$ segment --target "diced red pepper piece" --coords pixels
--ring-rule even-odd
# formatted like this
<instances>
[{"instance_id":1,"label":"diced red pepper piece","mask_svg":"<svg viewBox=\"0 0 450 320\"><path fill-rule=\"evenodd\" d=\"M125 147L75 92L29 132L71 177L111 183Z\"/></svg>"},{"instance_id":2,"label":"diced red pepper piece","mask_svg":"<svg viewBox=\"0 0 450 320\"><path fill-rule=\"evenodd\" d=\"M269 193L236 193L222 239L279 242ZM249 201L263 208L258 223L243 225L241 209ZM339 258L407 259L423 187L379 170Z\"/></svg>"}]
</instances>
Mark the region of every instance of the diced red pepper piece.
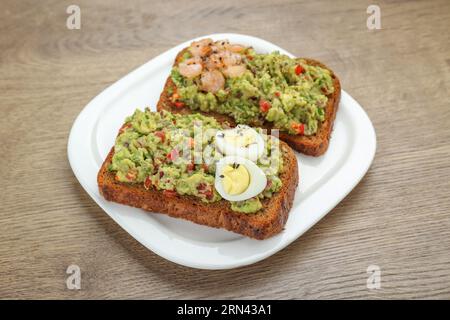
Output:
<instances>
[{"instance_id":1,"label":"diced red pepper piece","mask_svg":"<svg viewBox=\"0 0 450 320\"><path fill-rule=\"evenodd\" d=\"M267 112L271 107L271 106L270 102L269 102L265 100L260 100L259 104L261 112Z\"/></svg>"},{"instance_id":2,"label":"diced red pepper piece","mask_svg":"<svg viewBox=\"0 0 450 320\"><path fill-rule=\"evenodd\" d=\"M173 197L177 195L177 192L174 190L163 190L163 195L167 197Z\"/></svg>"},{"instance_id":3,"label":"diced red pepper piece","mask_svg":"<svg viewBox=\"0 0 450 320\"><path fill-rule=\"evenodd\" d=\"M298 75L302 74L305 70L304 69L301 65L297 65L295 69L295 73Z\"/></svg>"},{"instance_id":4,"label":"diced red pepper piece","mask_svg":"<svg viewBox=\"0 0 450 320\"><path fill-rule=\"evenodd\" d=\"M294 123L290 126L296 131L297 134L303 135L304 133L304 124L302 123Z\"/></svg>"},{"instance_id":5,"label":"diced red pepper piece","mask_svg":"<svg viewBox=\"0 0 450 320\"><path fill-rule=\"evenodd\" d=\"M186 105L181 101L177 101L174 103L175 107L180 108L182 108Z\"/></svg>"},{"instance_id":6,"label":"diced red pepper piece","mask_svg":"<svg viewBox=\"0 0 450 320\"><path fill-rule=\"evenodd\" d=\"M173 149L167 156L168 159L172 161L176 161L174 160L178 159L179 153L177 149Z\"/></svg>"},{"instance_id":7,"label":"diced red pepper piece","mask_svg":"<svg viewBox=\"0 0 450 320\"><path fill-rule=\"evenodd\" d=\"M199 183L197 187L198 192L199 191L201 191L205 190L205 189L207 185L204 183Z\"/></svg>"},{"instance_id":8,"label":"diced red pepper piece","mask_svg":"<svg viewBox=\"0 0 450 320\"><path fill-rule=\"evenodd\" d=\"M134 181L136 179L137 173L137 172L133 170L129 170L126 175L126 179L130 181Z\"/></svg>"},{"instance_id":9,"label":"diced red pepper piece","mask_svg":"<svg viewBox=\"0 0 450 320\"><path fill-rule=\"evenodd\" d=\"M123 125L122 126L119 130L120 135L122 133L128 128L132 127L132 124L131 123L127 123Z\"/></svg>"},{"instance_id":10,"label":"diced red pepper piece","mask_svg":"<svg viewBox=\"0 0 450 320\"><path fill-rule=\"evenodd\" d=\"M213 192L211 187L209 190L208 188L208 190L204 192L204 194L207 200L212 200L213 198L214 193Z\"/></svg>"},{"instance_id":11,"label":"diced red pepper piece","mask_svg":"<svg viewBox=\"0 0 450 320\"><path fill-rule=\"evenodd\" d=\"M165 132L163 131L157 131L153 134L155 134L155 136L159 137L164 144L165 138Z\"/></svg>"},{"instance_id":12,"label":"diced red pepper piece","mask_svg":"<svg viewBox=\"0 0 450 320\"><path fill-rule=\"evenodd\" d=\"M204 183L200 183L197 187L197 190L200 192L198 193L204 195L207 200L211 200L213 197L213 193L212 186Z\"/></svg>"},{"instance_id":13,"label":"diced red pepper piece","mask_svg":"<svg viewBox=\"0 0 450 320\"><path fill-rule=\"evenodd\" d=\"M152 183L150 176L147 176L144 182L144 186L146 190L147 188L147 190L151 187Z\"/></svg>"},{"instance_id":14,"label":"diced red pepper piece","mask_svg":"<svg viewBox=\"0 0 450 320\"><path fill-rule=\"evenodd\" d=\"M188 163L187 166L187 171L193 171L195 167L195 164L193 163Z\"/></svg>"}]
</instances>

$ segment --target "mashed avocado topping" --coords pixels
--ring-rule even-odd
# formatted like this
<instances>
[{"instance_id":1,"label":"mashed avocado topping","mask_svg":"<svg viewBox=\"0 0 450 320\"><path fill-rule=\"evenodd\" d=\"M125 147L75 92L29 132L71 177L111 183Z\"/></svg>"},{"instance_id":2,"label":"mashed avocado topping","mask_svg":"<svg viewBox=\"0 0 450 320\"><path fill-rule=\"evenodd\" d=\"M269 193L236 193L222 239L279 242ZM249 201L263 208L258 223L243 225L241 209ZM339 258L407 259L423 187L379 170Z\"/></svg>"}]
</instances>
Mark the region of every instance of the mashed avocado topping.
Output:
<instances>
[{"instance_id":1,"label":"mashed avocado topping","mask_svg":"<svg viewBox=\"0 0 450 320\"><path fill-rule=\"evenodd\" d=\"M148 108L143 111L137 109L132 116L127 118L116 139L112 161L109 167L110 171L115 173L115 180L125 183L142 184L147 189L161 190L166 196L184 195L193 196L205 202L215 202L222 199L214 188L215 172L215 160L222 156L214 146L215 132L223 127L212 117L206 117L199 114L182 115L174 114L165 111L159 112L151 112ZM275 157L271 156L274 152L274 146L271 139L266 136L266 149L264 153L258 160L257 164L265 173L268 181L264 190L258 195L244 201L230 202L231 209L238 212L247 213L253 213L263 208L260 200L270 197L281 188L282 184L279 175L282 165L282 155Z\"/></svg>"},{"instance_id":2,"label":"mashed avocado topping","mask_svg":"<svg viewBox=\"0 0 450 320\"><path fill-rule=\"evenodd\" d=\"M252 48L245 48L240 54L242 58L237 66L232 68L245 66L245 71L239 72L237 76L230 75L230 71L223 66L221 70L224 81L222 87L220 75L214 74L209 71L211 67L207 57L203 57L203 73L190 77L183 76L176 65L172 70L171 77L177 88L173 98L177 107L188 107L194 110L213 111L231 116L239 123L254 126L260 126L265 122L270 122L275 127L291 134L314 135L325 118L325 109L328 99L327 95L331 94L334 90L330 71L321 67L309 65L304 59L294 59L282 54L275 52L268 54L257 54ZM193 60L192 56L186 51L181 62ZM206 81L209 87L215 90L204 89Z\"/></svg>"}]
</instances>

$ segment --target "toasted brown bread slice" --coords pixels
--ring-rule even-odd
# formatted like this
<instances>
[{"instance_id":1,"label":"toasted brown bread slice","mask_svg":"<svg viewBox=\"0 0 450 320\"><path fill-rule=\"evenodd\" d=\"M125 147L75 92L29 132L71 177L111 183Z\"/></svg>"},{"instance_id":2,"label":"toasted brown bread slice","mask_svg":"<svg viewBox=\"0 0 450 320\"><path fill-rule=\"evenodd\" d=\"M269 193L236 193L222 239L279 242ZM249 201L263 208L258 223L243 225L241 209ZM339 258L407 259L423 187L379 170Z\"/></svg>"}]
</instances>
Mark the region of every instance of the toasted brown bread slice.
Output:
<instances>
[{"instance_id":1,"label":"toasted brown bread slice","mask_svg":"<svg viewBox=\"0 0 450 320\"><path fill-rule=\"evenodd\" d=\"M328 147L334 122L340 99L341 89L340 81L330 68L315 60L303 58L310 65L319 66L330 71L333 82L334 92L328 95L328 102L325 108L325 121L319 127L318 131L315 135L307 136L289 134L281 131L279 133L279 138L289 144L295 150L304 154L314 156L319 156L326 152ZM176 88L175 84L169 75L156 108L159 110L166 110L175 113L191 113L196 112L215 117L220 122L228 122L230 126L235 126L236 122L232 117L215 112L208 112L194 111L187 107L181 108L177 108L173 103L171 98L170 91L175 92ZM181 60L186 49L183 49L177 56L174 65L177 65ZM263 127L269 130L273 128L270 122L266 122Z\"/></svg>"},{"instance_id":2,"label":"toasted brown bread slice","mask_svg":"<svg viewBox=\"0 0 450 320\"><path fill-rule=\"evenodd\" d=\"M163 213L176 218L182 218L199 224L217 228L222 228L253 238L261 240L272 236L282 231L293 203L294 196L299 180L297 160L293 150L280 140L280 146L283 158L283 170L279 176L283 183L281 190L269 198L262 200L263 209L253 214L248 214L232 211L229 202L225 200L209 203L205 203L193 196L174 195L169 197L164 195L162 191L154 189L146 190L142 184L131 184L118 182L114 178L114 173L108 171L108 167L114 154L114 149L111 150L99 171L97 179L100 193L108 200L158 213Z\"/></svg>"}]
</instances>

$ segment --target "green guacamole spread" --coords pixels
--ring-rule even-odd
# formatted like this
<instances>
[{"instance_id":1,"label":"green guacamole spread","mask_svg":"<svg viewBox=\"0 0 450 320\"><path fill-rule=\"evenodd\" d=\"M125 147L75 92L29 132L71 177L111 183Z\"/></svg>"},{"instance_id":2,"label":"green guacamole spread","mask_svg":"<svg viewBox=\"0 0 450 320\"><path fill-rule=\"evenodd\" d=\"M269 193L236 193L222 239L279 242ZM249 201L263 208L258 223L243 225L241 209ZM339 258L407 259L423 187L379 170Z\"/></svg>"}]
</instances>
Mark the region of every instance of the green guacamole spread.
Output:
<instances>
[{"instance_id":1,"label":"green guacamole spread","mask_svg":"<svg viewBox=\"0 0 450 320\"><path fill-rule=\"evenodd\" d=\"M194 110L213 111L231 116L239 123L254 126L259 126L266 122L272 123L274 127L291 134L314 135L325 118L325 109L328 99L327 95L331 94L334 90L331 74L328 70L317 66L308 65L304 59L294 59L282 54L275 52L268 54L256 54L253 49L247 48L242 54L242 60L247 70L240 76L232 78L226 76L224 88L215 93L201 91L201 76L190 79L183 77L176 66L172 70L171 76L177 88L177 93L182 104ZM183 59L189 59L190 55L186 53Z\"/></svg>"},{"instance_id":2,"label":"green guacamole spread","mask_svg":"<svg viewBox=\"0 0 450 320\"><path fill-rule=\"evenodd\" d=\"M112 161L108 169L115 173L115 179L120 182L143 184L146 189L154 189L163 191L168 197L176 194L194 196L205 202L215 202L222 199L214 188L215 170L215 161L210 161L221 156L214 146L215 132L223 127L213 118L197 114L183 115L173 114L165 111L159 112L151 112L148 108L143 111L137 109L132 116L127 118L116 139ZM231 209L238 212L252 213L262 209L261 200L270 197L281 188L282 183L278 175L282 167L282 159L281 154L277 157L270 156L273 152L272 140L266 137L266 151L259 159L257 164L266 174L268 183L263 192L253 198L238 202L230 202ZM202 134L198 135L198 129Z\"/></svg>"}]
</instances>

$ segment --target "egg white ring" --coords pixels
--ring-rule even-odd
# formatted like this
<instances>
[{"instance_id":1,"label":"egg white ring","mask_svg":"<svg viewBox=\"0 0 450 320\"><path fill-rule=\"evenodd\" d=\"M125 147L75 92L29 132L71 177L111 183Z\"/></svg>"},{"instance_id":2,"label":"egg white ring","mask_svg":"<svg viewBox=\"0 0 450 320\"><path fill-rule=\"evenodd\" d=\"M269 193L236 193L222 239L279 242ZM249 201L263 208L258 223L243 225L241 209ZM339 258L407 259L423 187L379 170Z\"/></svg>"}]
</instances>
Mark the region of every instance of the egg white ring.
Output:
<instances>
[{"instance_id":1,"label":"egg white ring","mask_svg":"<svg viewBox=\"0 0 450 320\"><path fill-rule=\"evenodd\" d=\"M256 196L262 192L265 188L267 184L267 178L262 169L259 168L255 163L248 159L242 157L236 156L228 156L219 160L216 164L215 188L220 195L225 199L231 201L241 201L249 199ZM236 195L230 195L225 192L222 181L221 175L225 166L233 164L234 163L244 165L248 172L249 172L250 180L249 186L247 188L243 193Z\"/></svg>"},{"instance_id":2,"label":"egg white ring","mask_svg":"<svg viewBox=\"0 0 450 320\"><path fill-rule=\"evenodd\" d=\"M221 137L226 131L218 131L215 138L217 146L222 153L228 156L237 156L249 159L255 163L263 154L265 149L265 142L263 137L255 130L252 127L251 129L255 131L256 143L252 144L247 147L239 147L237 148L230 144L226 143L223 137ZM234 130L233 128L229 130Z\"/></svg>"}]
</instances>

